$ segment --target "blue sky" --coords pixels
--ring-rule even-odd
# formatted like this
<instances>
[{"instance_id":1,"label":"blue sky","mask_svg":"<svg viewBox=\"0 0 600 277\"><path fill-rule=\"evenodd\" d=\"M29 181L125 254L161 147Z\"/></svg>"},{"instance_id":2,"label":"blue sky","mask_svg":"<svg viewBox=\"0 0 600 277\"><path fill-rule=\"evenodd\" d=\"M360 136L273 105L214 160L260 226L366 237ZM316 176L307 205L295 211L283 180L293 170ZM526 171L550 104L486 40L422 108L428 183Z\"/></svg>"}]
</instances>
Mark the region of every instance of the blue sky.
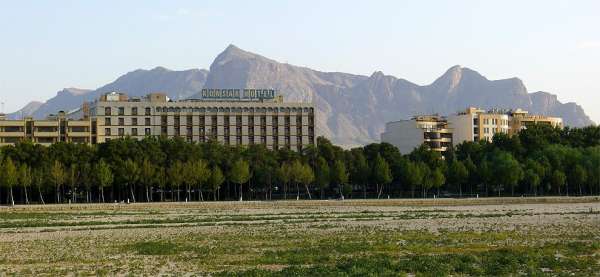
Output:
<instances>
[{"instance_id":1,"label":"blue sky","mask_svg":"<svg viewBox=\"0 0 600 277\"><path fill-rule=\"evenodd\" d=\"M450 67L457 64L474 69L491 79L520 77L530 91L544 90L557 94L562 102L579 102L596 123L600 120L600 1L469 1L465 0L445 1L216 1L0 1L0 101L6 103L5 113L15 111L31 100L46 100L64 87L96 88L131 70L161 66L173 69L208 68L215 57L229 44L281 61L325 71L339 71L369 75L376 70L421 84L428 84Z\"/></svg>"}]
</instances>

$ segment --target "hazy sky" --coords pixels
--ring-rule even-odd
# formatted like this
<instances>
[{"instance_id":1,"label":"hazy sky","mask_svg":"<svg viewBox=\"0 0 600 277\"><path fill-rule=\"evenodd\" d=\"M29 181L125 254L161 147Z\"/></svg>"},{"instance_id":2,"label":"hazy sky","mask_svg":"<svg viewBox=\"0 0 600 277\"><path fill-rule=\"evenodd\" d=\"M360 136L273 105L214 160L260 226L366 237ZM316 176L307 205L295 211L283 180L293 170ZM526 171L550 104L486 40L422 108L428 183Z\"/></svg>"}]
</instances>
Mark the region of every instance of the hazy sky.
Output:
<instances>
[{"instance_id":1,"label":"hazy sky","mask_svg":"<svg viewBox=\"0 0 600 277\"><path fill-rule=\"evenodd\" d=\"M490 79L517 77L522 79L530 92L541 90L556 93L561 101L580 103L595 122L600 122L600 1L506 1L348 1L257 1L18 1L0 0L0 100L6 104L5 112L13 112L32 100L46 100L64 87L97 88L132 70L162 66L173 69L208 68L215 56L232 43L242 48L280 61L324 71L339 71L369 75L376 70L421 84L428 84L450 67L457 64L477 70Z\"/></svg>"}]
</instances>

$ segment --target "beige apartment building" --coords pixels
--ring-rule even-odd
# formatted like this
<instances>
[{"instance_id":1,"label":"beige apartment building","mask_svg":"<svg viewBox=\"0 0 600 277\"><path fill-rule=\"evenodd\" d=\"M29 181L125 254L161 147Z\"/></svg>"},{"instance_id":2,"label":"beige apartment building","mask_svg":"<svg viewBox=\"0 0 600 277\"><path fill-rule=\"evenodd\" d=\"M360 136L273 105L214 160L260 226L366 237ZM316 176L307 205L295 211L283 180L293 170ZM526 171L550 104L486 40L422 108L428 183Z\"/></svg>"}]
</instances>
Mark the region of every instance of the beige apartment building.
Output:
<instances>
[{"instance_id":1,"label":"beige apartment building","mask_svg":"<svg viewBox=\"0 0 600 277\"><path fill-rule=\"evenodd\" d=\"M278 149L284 147L297 151L308 145L315 144L315 113L313 103L295 103L283 102L283 97L275 97L267 99L254 99L246 100L237 97L195 100L170 101L165 94L154 93L141 98L128 98L125 94L111 93L90 104L90 111L93 127L97 132L92 138L94 143L101 143L113 139L127 136L139 139L149 136L181 137L190 142L205 142L212 139L227 145L241 145L262 144L271 149Z\"/></svg>"},{"instance_id":2,"label":"beige apartment building","mask_svg":"<svg viewBox=\"0 0 600 277\"><path fill-rule=\"evenodd\" d=\"M448 117L448 121L453 131L453 140L456 145L465 141L471 141L484 140L491 141L493 137L496 133L504 133L510 135L516 134L520 131L528 126L535 124L546 124L554 127L563 128L562 118L537 115L529 115L528 112L520 109L512 110L506 110L494 109L487 111L480 109L471 107L463 111Z\"/></svg>"},{"instance_id":3,"label":"beige apartment building","mask_svg":"<svg viewBox=\"0 0 600 277\"><path fill-rule=\"evenodd\" d=\"M77 120L68 119L64 112L61 112L57 115L53 115L44 120L34 120L31 118L27 118L19 120L7 120L5 115L0 115L0 146L13 144L23 140L29 140L37 144L48 145L59 142L88 143L92 142L91 119L87 117Z\"/></svg>"},{"instance_id":4,"label":"beige apartment building","mask_svg":"<svg viewBox=\"0 0 600 277\"><path fill-rule=\"evenodd\" d=\"M447 119L444 117L436 115L423 115L421 116L416 116L409 120L403 120L386 123L385 130L381 135L382 142L387 142L397 147L402 154L406 154L425 143L431 150L441 152L443 155L452 145L452 131L449 127Z\"/></svg>"}]
</instances>

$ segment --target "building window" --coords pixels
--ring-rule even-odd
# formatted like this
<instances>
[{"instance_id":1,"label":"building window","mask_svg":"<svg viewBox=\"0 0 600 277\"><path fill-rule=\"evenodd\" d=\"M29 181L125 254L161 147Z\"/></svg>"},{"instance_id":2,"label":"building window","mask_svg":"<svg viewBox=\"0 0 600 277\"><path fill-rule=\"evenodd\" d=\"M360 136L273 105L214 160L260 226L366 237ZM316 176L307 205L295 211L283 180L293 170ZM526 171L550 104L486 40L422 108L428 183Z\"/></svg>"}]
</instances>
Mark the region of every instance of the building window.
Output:
<instances>
[{"instance_id":1,"label":"building window","mask_svg":"<svg viewBox=\"0 0 600 277\"><path fill-rule=\"evenodd\" d=\"M118 131L118 135L120 136L124 136L125 132L124 134L124 128L119 128Z\"/></svg>"},{"instance_id":2,"label":"building window","mask_svg":"<svg viewBox=\"0 0 600 277\"><path fill-rule=\"evenodd\" d=\"M146 107L145 110L145 115L147 116L151 115L151 108L150 107Z\"/></svg>"},{"instance_id":3,"label":"building window","mask_svg":"<svg viewBox=\"0 0 600 277\"><path fill-rule=\"evenodd\" d=\"M105 110L105 115L111 115L111 107L106 107Z\"/></svg>"},{"instance_id":4,"label":"building window","mask_svg":"<svg viewBox=\"0 0 600 277\"><path fill-rule=\"evenodd\" d=\"M118 115L124 115L125 113L125 108L123 107L119 107L118 110Z\"/></svg>"},{"instance_id":5,"label":"building window","mask_svg":"<svg viewBox=\"0 0 600 277\"><path fill-rule=\"evenodd\" d=\"M266 124L266 116L261 116L260 121L261 119L260 123L261 121L261 126L265 126Z\"/></svg>"},{"instance_id":6,"label":"building window","mask_svg":"<svg viewBox=\"0 0 600 277\"><path fill-rule=\"evenodd\" d=\"M132 107L131 110L131 114L134 115L138 115L138 108L136 107Z\"/></svg>"},{"instance_id":7,"label":"building window","mask_svg":"<svg viewBox=\"0 0 600 277\"><path fill-rule=\"evenodd\" d=\"M145 134L146 136L150 136L151 134L151 129L149 128L145 128Z\"/></svg>"},{"instance_id":8,"label":"building window","mask_svg":"<svg viewBox=\"0 0 600 277\"><path fill-rule=\"evenodd\" d=\"M107 126L111 126L111 118L107 117L108 118L105 118L104 122L105 124L103 125Z\"/></svg>"},{"instance_id":9,"label":"building window","mask_svg":"<svg viewBox=\"0 0 600 277\"><path fill-rule=\"evenodd\" d=\"M131 133L132 136L137 136L138 134L138 129L136 128L132 128Z\"/></svg>"},{"instance_id":10,"label":"building window","mask_svg":"<svg viewBox=\"0 0 600 277\"><path fill-rule=\"evenodd\" d=\"M166 126L161 126L161 135L165 135L166 137L167 133L168 135L167 128Z\"/></svg>"},{"instance_id":11,"label":"building window","mask_svg":"<svg viewBox=\"0 0 600 277\"><path fill-rule=\"evenodd\" d=\"M151 119L149 118L145 118L145 124L146 126L150 126L151 124Z\"/></svg>"},{"instance_id":12,"label":"building window","mask_svg":"<svg viewBox=\"0 0 600 277\"><path fill-rule=\"evenodd\" d=\"M272 134L275 136L279 135L278 134L278 128L277 126L273 126L272 129Z\"/></svg>"},{"instance_id":13,"label":"building window","mask_svg":"<svg viewBox=\"0 0 600 277\"><path fill-rule=\"evenodd\" d=\"M187 126L192 126L193 122L193 117L191 116L187 116L186 118L186 122Z\"/></svg>"},{"instance_id":14,"label":"building window","mask_svg":"<svg viewBox=\"0 0 600 277\"><path fill-rule=\"evenodd\" d=\"M110 136L111 134L111 129L109 128L105 128L105 134L106 136Z\"/></svg>"},{"instance_id":15,"label":"building window","mask_svg":"<svg viewBox=\"0 0 600 277\"><path fill-rule=\"evenodd\" d=\"M254 116L249 116L248 119L248 126L253 126L254 124Z\"/></svg>"},{"instance_id":16,"label":"building window","mask_svg":"<svg viewBox=\"0 0 600 277\"><path fill-rule=\"evenodd\" d=\"M192 127L190 126L188 127L187 128L187 135L190 136L193 134Z\"/></svg>"},{"instance_id":17,"label":"building window","mask_svg":"<svg viewBox=\"0 0 600 277\"><path fill-rule=\"evenodd\" d=\"M204 127L200 127L199 130L200 135L203 136L205 135L205 131Z\"/></svg>"},{"instance_id":18,"label":"building window","mask_svg":"<svg viewBox=\"0 0 600 277\"><path fill-rule=\"evenodd\" d=\"M290 138L291 137L287 136L285 138L285 145L288 146L290 145Z\"/></svg>"},{"instance_id":19,"label":"building window","mask_svg":"<svg viewBox=\"0 0 600 277\"><path fill-rule=\"evenodd\" d=\"M261 136L261 144L266 144L266 137L265 136Z\"/></svg>"},{"instance_id":20,"label":"building window","mask_svg":"<svg viewBox=\"0 0 600 277\"><path fill-rule=\"evenodd\" d=\"M180 116L175 116L174 119L174 124L175 126L179 126L180 124Z\"/></svg>"},{"instance_id":21,"label":"building window","mask_svg":"<svg viewBox=\"0 0 600 277\"><path fill-rule=\"evenodd\" d=\"M205 124L205 118L204 116L200 116L199 119L199 124L200 126L204 126Z\"/></svg>"},{"instance_id":22,"label":"building window","mask_svg":"<svg viewBox=\"0 0 600 277\"><path fill-rule=\"evenodd\" d=\"M290 125L290 116L285 116L284 120L285 118L285 125L288 126Z\"/></svg>"},{"instance_id":23,"label":"building window","mask_svg":"<svg viewBox=\"0 0 600 277\"><path fill-rule=\"evenodd\" d=\"M124 122L124 118L118 118L119 127L120 126L124 126L125 125Z\"/></svg>"},{"instance_id":24,"label":"building window","mask_svg":"<svg viewBox=\"0 0 600 277\"><path fill-rule=\"evenodd\" d=\"M132 126L137 126L138 124L138 119L136 118L132 118Z\"/></svg>"}]
</instances>

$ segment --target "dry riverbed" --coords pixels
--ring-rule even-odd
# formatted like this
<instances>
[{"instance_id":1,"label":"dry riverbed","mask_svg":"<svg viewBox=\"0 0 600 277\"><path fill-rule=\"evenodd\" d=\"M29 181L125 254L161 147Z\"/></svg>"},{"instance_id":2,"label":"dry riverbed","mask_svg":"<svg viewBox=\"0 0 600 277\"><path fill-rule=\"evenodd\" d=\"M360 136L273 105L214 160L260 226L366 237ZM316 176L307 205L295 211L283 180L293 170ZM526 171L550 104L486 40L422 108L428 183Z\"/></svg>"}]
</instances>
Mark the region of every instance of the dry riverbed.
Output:
<instances>
[{"instance_id":1,"label":"dry riverbed","mask_svg":"<svg viewBox=\"0 0 600 277\"><path fill-rule=\"evenodd\" d=\"M480 199L301 201L190 203L39 205L0 208L0 275L187 275L296 275L353 276L376 275L508 275L529 274L598 276L600 268L600 199L595 197L583 198L502 198Z\"/></svg>"}]
</instances>

